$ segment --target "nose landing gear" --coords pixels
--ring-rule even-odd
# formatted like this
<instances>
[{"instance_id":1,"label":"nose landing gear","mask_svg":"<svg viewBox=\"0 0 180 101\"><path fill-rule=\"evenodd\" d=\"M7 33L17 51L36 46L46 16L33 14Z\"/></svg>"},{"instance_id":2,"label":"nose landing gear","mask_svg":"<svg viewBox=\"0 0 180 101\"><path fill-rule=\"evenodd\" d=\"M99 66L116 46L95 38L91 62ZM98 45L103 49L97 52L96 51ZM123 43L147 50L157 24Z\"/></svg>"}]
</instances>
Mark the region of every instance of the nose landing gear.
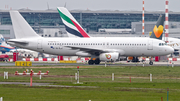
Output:
<instances>
[{"instance_id":1,"label":"nose landing gear","mask_svg":"<svg viewBox=\"0 0 180 101\"><path fill-rule=\"evenodd\" d=\"M151 65L153 65L153 62L151 61L148 63Z\"/></svg>"}]
</instances>

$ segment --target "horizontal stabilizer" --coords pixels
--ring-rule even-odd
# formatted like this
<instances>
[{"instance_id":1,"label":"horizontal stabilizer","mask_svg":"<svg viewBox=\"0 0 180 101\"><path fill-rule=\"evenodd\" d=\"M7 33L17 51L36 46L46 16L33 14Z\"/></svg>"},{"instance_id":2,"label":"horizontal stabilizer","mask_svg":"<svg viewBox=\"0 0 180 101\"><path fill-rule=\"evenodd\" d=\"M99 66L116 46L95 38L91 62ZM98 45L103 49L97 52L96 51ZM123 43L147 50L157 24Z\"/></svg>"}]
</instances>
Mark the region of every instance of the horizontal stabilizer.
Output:
<instances>
[{"instance_id":1,"label":"horizontal stabilizer","mask_svg":"<svg viewBox=\"0 0 180 101\"><path fill-rule=\"evenodd\" d=\"M28 44L28 42L15 39L10 39L6 42L9 44L15 44L24 45Z\"/></svg>"}]
</instances>

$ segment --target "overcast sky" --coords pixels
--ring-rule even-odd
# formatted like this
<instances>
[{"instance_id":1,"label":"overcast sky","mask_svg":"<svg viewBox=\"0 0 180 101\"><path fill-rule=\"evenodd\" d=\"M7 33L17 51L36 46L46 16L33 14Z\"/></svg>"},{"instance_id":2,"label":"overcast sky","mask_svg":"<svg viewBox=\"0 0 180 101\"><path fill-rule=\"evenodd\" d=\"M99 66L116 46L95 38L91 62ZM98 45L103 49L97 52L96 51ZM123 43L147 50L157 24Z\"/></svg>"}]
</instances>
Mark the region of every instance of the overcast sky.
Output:
<instances>
[{"instance_id":1,"label":"overcast sky","mask_svg":"<svg viewBox=\"0 0 180 101\"><path fill-rule=\"evenodd\" d=\"M84 10L88 9L91 10L126 10L130 11L131 10L136 10L141 11L142 9L142 0L1 0L0 5L0 9L8 9L12 8L18 10L16 9L28 8L34 10L46 10L47 8L47 1L50 9L56 9L56 7L64 6L66 2L66 6L69 10L73 10L77 9ZM164 11L165 7L165 0L145 0L145 10L148 11ZM172 11L180 12L180 0L169 0L169 10ZM6 5L8 5L8 8L7 7Z\"/></svg>"}]
</instances>

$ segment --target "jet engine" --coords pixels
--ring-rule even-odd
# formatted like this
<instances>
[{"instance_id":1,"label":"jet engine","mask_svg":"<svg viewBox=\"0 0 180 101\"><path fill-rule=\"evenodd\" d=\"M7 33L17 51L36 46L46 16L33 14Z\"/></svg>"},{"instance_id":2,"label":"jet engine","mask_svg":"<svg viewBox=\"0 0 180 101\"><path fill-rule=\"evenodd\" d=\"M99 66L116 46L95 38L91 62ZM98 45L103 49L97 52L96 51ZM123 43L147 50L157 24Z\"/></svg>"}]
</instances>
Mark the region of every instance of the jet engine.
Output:
<instances>
[{"instance_id":1,"label":"jet engine","mask_svg":"<svg viewBox=\"0 0 180 101\"><path fill-rule=\"evenodd\" d=\"M119 61L120 58L120 54L116 52L112 53L102 53L99 55L99 59L102 61Z\"/></svg>"}]
</instances>

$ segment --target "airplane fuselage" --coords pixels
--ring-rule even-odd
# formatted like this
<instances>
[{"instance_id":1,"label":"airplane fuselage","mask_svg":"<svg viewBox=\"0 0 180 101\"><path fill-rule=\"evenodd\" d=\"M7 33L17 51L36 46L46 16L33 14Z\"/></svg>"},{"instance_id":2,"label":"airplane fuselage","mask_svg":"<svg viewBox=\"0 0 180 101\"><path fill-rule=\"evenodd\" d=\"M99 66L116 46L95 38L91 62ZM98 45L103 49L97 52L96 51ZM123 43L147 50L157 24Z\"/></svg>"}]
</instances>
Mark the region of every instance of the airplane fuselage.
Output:
<instances>
[{"instance_id":1,"label":"airplane fuselage","mask_svg":"<svg viewBox=\"0 0 180 101\"><path fill-rule=\"evenodd\" d=\"M160 43L164 43L164 41L156 39L149 38L143 37L106 37L86 38L48 38L38 37L38 38L18 39L18 40L27 42L28 44L23 45L9 42L9 44L10 44L23 48L32 50L49 54L59 55L68 56L75 56L79 55L78 52L81 51L81 48L86 49L87 47L87 50L86 52L90 53L92 52L88 52L88 49L94 49L106 51L111 52L116 52L120 53L121 56L158 56L165 55L169 54L173 52L173 49L170 47L166 45L163 45L159 46ZM78 47L80 49L75 49L74 47ZM90 56L90 54L85 54L88 56Z\"/></svg>"}]
</instances>

